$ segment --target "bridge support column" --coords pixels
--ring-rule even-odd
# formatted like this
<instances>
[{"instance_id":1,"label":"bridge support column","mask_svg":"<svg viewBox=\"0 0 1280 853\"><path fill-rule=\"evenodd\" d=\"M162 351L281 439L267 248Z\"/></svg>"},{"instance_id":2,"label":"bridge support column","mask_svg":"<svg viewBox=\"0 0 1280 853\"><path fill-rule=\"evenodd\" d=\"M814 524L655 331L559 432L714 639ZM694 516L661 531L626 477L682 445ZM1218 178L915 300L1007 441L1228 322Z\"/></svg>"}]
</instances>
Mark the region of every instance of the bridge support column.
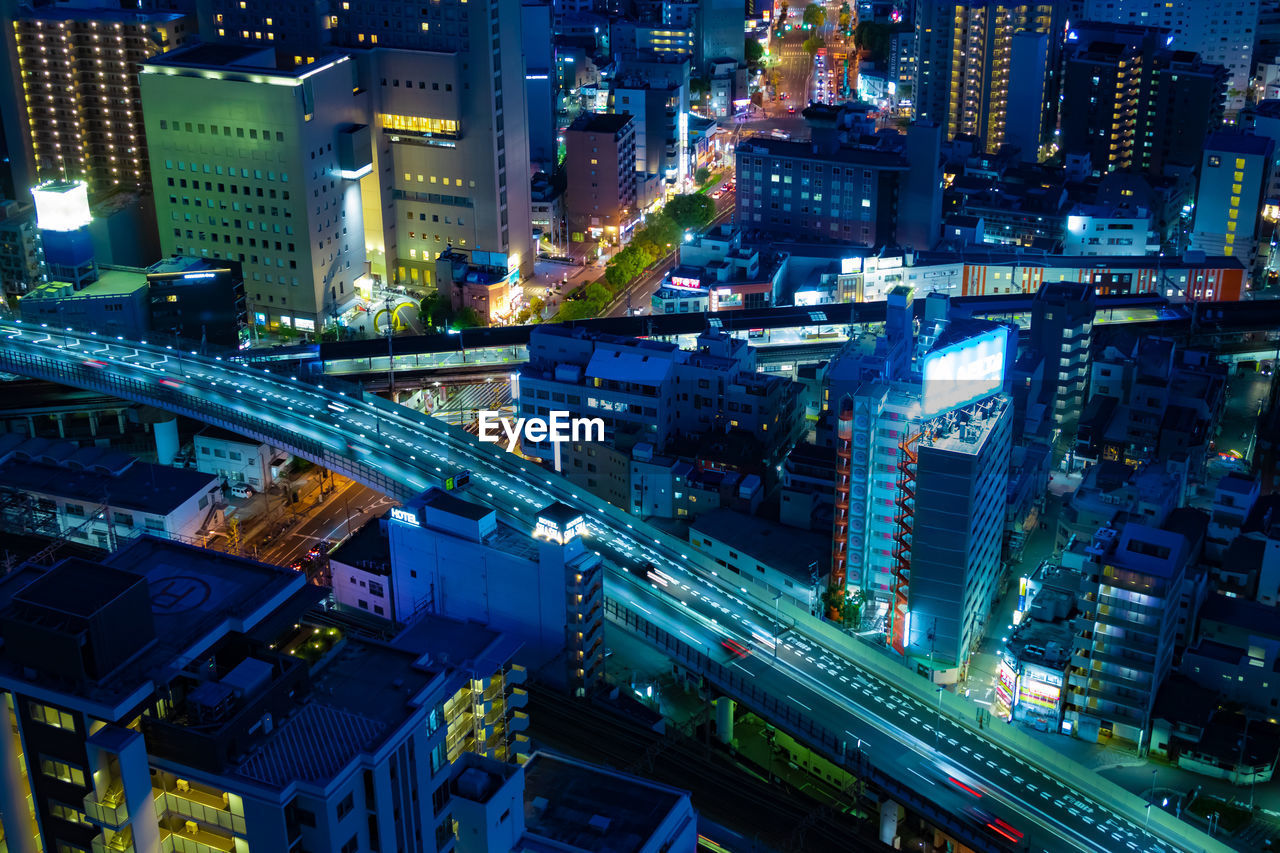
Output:
<instances>
[{"instance_id":1,"label":"bridge support column","mask_svg":"<svg viewBox=\"0 0 1280 853\"><path fill-rule=\"evenodd\" d=\"M158 461L160 465L172 465L179 448L179 442L176 417L163 421L157 421L153 426L153 430L156 446Z\"/></svg>"},{"instance_id":2,"label":"bridge support column","mask_svg":"<svg viewBox=\"0 0 1280 853\"><path fill-rule=\"evenodd\" d=\"M119 409L116 414L119 435L125 435L125 410Z\"/></svg>"},{"instance_id":3,"label":"bridge support column","mask_svg":"<svg viewBox=\"0 0 1280 853\"><path fill-rule=\"evenodd\" d=\"M734 700L728 697L719 697L716 701L717 716L716 721L716 731L718 740L723 744L732 744L734 737L734 718L735 704Z\"/></svg>"},{"instance_id":4,"label":"bridge support column","mask_svg":"<svg viewBox=\"0 0 1280 853\"><path fill-rule=\"evenodd\" d=\"M28 433L29 437L35 437L36 435L35 421L33 416L28 415L27 417Z\"/></svg>"},{"instance_id":5,"label":"bridge support column","mask_svg":"<svg viewBox=\"0 0 1280 853\"><path fill-rule=\"evenodd\" d=\"M898 835L898 830L902 809L894 800L883 800L880 805L880 836L881 842L888 845L895 846L894 842Z\"/></svg>"},{"instance_id":6,"label":"bridge support column","mask_svg":"<svg viewBox=\"0 0 1280 853\"><path fill-rule=\"evenodd\" d=\"M88 413L88 417L90 428L90 432L91 436L96 438L97 436L100 423L100 417L98 412L94 410L90 410Z\"/></svg>"},{"instance_id":7,"label":"bridge support column","mask_svg":"<svg viewBox=\"0 0 1280 853\"><path fill-rule=\"evenodd\" d=\"M59 438L64 439L66 438L65 431L65 413L55 413L54 417L57 427Z\"/></svg>"}]
</instances>

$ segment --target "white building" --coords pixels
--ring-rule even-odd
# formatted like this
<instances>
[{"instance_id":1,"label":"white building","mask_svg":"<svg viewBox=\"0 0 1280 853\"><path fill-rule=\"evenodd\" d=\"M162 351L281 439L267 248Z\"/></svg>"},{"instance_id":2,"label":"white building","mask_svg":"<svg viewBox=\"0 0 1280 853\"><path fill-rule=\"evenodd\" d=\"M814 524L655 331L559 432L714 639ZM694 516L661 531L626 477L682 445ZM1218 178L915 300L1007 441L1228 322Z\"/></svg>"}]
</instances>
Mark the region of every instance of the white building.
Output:
<instances>
[{"instance_id":1,"label":"white building","mask_svg":"<svg viewBox=\"0 0 1280 853\"><path fill-rule=\"evenodd\" d=\"M208 426L195 435L193 442L196 466L196 470L219 478L228 484L246 483L260 492L273 483L281 470L292 458L288 452L214 426Z\"/></svg>"},{"instance_id":2,"label":"white building","mask_svg":"<svg viewBox=\"0 0 1280 853\"><path fill-rule=\"evenodd\" d=\"M390 599L386 605L397 621L406 622L421 610L461 620L475 620L524 642L530 664L537 667L558 658L564 662L563 683L578 692L593 688L603 669L603 619L602 566L599 556L584 547L582 514L558 502L540 512L532 529L518 530L499 524L494 510L464 501L436 488L392 511L387 523L390 542ZM554 667L545 672L554 678Z\"/></svg>"},{"instance_id":3,"label":"white building","mask_svg":"<svg viewBox=\"0 0 1280 853\"><path fill-rule=\"evenodd\" d=\"M1204 62L1221 65L1228 69L1230 80L1226 107L1229 114L1244 107L1249 88L1255 36L1260 14L1260 0L1216 0L1210 8L1197 0L1176 0L1164 3L1152 3L1145 0L1085 0L1084 20L1164 28L1172 32L1172 48L1197 52Z\"/></svg>"},{"instance_id":4,"label":"white building","mask_svg":"<svg viewBox=\"0 0 1280 853\"><path fill-rule=\"evenodd\" d=\"M1117 256L1158 254L1160 240L1152 228L1150 212L1140 208L1118 208L1096 205L1077 205L1067 217L1067 227L1061 254L1069 256Z\"/></svg>"},{"instance_id":5,"label":"white building","mask_svg":"<svg viewBox=\"0 0 1280 853\"><path fill-rule=\"evenodd\" d=\"M8 496L0 515L6 528L53 535L66 535L70 540L114 551L130 539L144 534L190 542L203 542L209 530L221 522L221 483L212 475L139 461L128 455L90 447L78 449L69 442L53 442L10 434L0 438L0 491Z\"/></svg>"},{"instance_id":6,"label":"white building","mask_svg":"<svg viewBox=\"0 0 1280 853\"><path fill-rule=\"evenodd\" d=\"M829 537L798 530L729 509L719 509L698 518L689 528L689 542L735 576L732 581L757 585L757 598L767 600L782 595L799 607L818 614L830 564Z\"/></svg>"},{"instance_id":7,"label":"white building","mask_svg":"<svg viewBox=\"0 0 1280 853\"><path fill-rule=\"evenodd\" d=\"M1211 255L1236 256L1246 265L1251 265L1258 249L1259 225L1274 163L1276 144L1267 137L1244 134L1214 133L1206 140L1196 196L1195 217L1189 246Z\"/></svg>"}]
</instances>

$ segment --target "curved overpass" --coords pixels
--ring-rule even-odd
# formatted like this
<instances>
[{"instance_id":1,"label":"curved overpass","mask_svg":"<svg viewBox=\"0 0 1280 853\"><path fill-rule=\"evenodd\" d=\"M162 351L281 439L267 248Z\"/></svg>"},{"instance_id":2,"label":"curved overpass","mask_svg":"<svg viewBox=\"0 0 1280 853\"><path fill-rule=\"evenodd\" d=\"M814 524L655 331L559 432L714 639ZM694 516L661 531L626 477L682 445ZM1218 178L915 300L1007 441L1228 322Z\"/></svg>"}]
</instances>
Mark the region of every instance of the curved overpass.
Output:
<instances>
[{"instance_id":1,"label":"curved overpass","mask_svg":"<svg viewBox=\"0 0 1280 853\"><path fill-rule=\"evenodd\" d=\"M1214 851L1228 849L1156 808L1151 811L1149 829L1143 826L1145 802L1005 727L974 730L970 705L948 693L940 693L893 661L804 615L780 619L776 603L755 601L716 573L716 565L684 544L517 457L485 446L460 429L383 400L336 386L324 377L297 377L139 342L0 321L0 370L104 393L164 409L267 441L405 501L463 466L472 470L471 499L493 507L509 522L528 528L532 514L555 499L580 507L588 515L591 540L610 566L610 605L628 627L651 639L658 635L686 661L738 679L738 694L810 736L817 746L843 762L854 740L861 760L912 784L907 792L947 809L937 817L984 849ZM718 644L723 637L735 639L755 652L742 660L725 661ZM987 829L996 817L1025 834L1018 844L1008 844ZM628 570L647 561L665 573L661 586Z\"/></svg>"}]
</instances>

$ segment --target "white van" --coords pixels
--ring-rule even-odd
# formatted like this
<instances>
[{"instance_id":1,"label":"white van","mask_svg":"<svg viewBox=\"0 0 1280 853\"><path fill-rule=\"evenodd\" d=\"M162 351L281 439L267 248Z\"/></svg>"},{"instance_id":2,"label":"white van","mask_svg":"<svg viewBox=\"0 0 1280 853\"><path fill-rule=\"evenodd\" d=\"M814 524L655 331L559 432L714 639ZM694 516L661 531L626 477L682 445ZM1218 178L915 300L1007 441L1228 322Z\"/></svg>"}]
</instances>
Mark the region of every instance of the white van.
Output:
<instances>
[{"instance_id":1,"label":"white van","mask_svg":"<svg viewBox=\"0 0 1280 853\"><path fill-rule=\"evenodd\" d=\"M249 485L242 483L237 483L230 488L230 493L233 498L243 499L251 498L254 494L254 489Z\"/></svg>"}]
</instances>

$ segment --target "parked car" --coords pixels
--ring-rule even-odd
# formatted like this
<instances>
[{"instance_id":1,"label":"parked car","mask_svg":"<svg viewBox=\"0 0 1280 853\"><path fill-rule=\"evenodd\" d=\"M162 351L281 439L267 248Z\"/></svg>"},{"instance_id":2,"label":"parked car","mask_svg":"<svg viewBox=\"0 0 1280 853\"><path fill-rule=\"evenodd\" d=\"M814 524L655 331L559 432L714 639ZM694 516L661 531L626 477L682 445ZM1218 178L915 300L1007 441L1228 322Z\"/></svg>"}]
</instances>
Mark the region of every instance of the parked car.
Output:
<instances>
[{"instance_id":1,"label":"parked car","mask_svg":"<svg viewBox=\"0 0 1280 853\"><path fill-rule=\"evenodd\" d=\"M237 483L231 487L230 492L231 496L238 499L246 499L250 498L255 494L255 490L247 484L241 483Z\"/></svg>"}]
</instances>

